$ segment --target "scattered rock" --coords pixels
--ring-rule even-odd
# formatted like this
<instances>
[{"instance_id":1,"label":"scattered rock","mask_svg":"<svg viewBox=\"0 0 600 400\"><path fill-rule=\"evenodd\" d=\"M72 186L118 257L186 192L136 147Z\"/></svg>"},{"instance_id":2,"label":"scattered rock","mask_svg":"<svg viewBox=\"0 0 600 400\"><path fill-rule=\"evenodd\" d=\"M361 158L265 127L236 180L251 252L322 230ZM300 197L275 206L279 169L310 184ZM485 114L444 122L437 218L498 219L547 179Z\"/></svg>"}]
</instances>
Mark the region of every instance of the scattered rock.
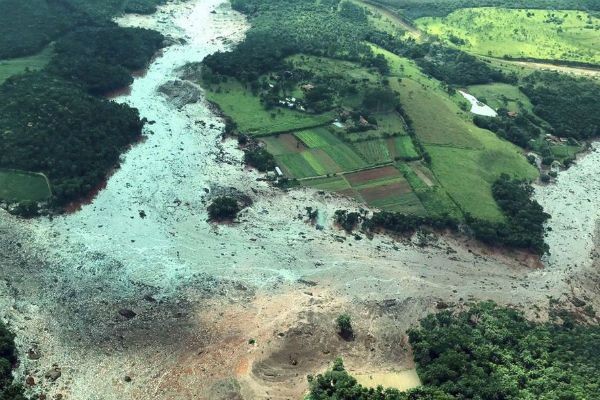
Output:
<instances>
[{"instance_id":1,"label":"scattered rock","mask_svg":"<svg viewBox=\"0 0 600 400\"><path fill-rule=\"evenodd\" d=\"M446 302L442 301L438 301L436 305L436 308L441 310L442 309L447 309L449 306Z\"/></svg>"},{"instance_id":2,"label":"scattered rock","mask_svg":"<svg viewBox=\"0 0 600 400\"><path fill-rule=\"evenodd\" d=\"M56 365L54 365L50 370L45 373L44 377L52 381L55 381L62 375L61 368Z\"/></svg>"},{"instance_id":3,"label":"scattered rock","mask_svg":"<svg viewBox=\"0 0 600 400\"><path fill-rule=\"evenodd\" d=\"M37 360L41 358L41 354L39 353L38 349L34 348L30 348L28 351L27 356L28 354L28 359L33 360Z\"/></svg>"},{"instance_id":4,"label":"scattered rock","mask_svg":"<svg viewBox=\"0 0 600 400\"><path fill-rule=\"evenodd\" d=\"M134 318L137 314L133 311L129 309L124 308L119 310L119 314L124 317L128 319L130 319Z\"/></svg>"},{"instance_id":5,"label":"scattered rock","mask_svg":"<svg viewBox=\"0 0 600 400\"><path fill-rule=\"evenodd\" d=\"M175 80L173 81L169 81L159 87L158 91L166 96L176 107L180 108L188 104L197 103L201 97L201 90L194 84L188 81Z\"/></svg>"}]
</instances>

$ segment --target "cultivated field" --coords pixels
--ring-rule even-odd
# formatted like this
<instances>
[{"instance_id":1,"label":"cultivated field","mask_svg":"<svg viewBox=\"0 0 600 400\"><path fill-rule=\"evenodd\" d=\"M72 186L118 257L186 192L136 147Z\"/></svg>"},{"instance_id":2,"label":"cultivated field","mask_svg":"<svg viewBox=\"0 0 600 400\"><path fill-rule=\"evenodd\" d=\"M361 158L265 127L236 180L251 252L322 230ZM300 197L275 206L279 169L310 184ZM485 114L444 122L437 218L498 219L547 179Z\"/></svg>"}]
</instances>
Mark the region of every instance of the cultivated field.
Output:
<instances>
[{"instance_id":1,"label":"cultivated field","mask_svg":"<svg viewBox=\"0 0 600 400\"><path fill-rule=\"evenodd\" d=\"M401 103L411 119L417 136L431 157L430 171L435 179L428 179L424 172L427 168L423 166L413 175L413 181L426 179L440 188L418 188L416 183L411 184L428 212L435 214L447 212L456 215L457 209L466 210L478 217L494 220L501 218L501 214L491 194L491 184L504 172L512 176L529 179L537 178L537 170L526 161L519 148L499 138L493 133L475 126L470 115L460 109L456 96L450 96L435 79L429 79L408 61L388 52L382 52L400 72L397 76L403 79L390 79L390 85L400 93ZM409 173L405 168L405 174Z\"/></svg>"},{"instance_id":2,"label":"cultivated field","mask_svg":"<svg viewBox=\"0 0 600 400\"><path fill-rule=\"evenodd\" d=\"M444 18L420 18L415 21L417 26L431 35L436 35L448 43L455 45L464 50L481 55L497 57L528 58L569 61L594 64L600 64L600 19L582 11L554 10L531 10L525 9L513 10L498 8L471 8L456 11Z\"/></svg>"},{"instance_id":3,"label":"cultivated field","mask_svg":"<svg viewBox=\"0 0 600 400\"><path fill-rule=\"evenodd\" d=\"M13 202L26 200L33 201L42 201L48 199L51 195L48 181L43 175L20 171L8 170L0 170L0 201L6 201Z\"/></svg>"}]
</instances>

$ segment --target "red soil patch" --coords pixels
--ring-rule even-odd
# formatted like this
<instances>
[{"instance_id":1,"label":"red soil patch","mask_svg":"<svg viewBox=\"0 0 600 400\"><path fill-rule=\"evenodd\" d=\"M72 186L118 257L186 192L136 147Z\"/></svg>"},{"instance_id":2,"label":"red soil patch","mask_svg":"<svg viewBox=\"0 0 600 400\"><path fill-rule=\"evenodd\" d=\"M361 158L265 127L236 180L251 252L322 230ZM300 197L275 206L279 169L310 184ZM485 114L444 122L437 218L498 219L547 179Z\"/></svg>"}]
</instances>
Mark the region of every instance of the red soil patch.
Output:
<instances>
[{"instance_id":1,"label":"red soil patch","mask_svg":"<svg viewBox=\"0 0 600 400\"><path fill-rule=\"evenodd\" d=\"M349 188L336 192L338 193L349 198L354 199L361 201L363 201L357 191L351 188Z\"/></svg>"},{"instance_id":2,"label":"red soil patch","mask_svg":"<svg viewBox=\"0 0 600 400\"><path fill-rule=\"evenodd\" d=\"M365 201L370 202L387 198L396 196L400 196L404 194L409 193L412 191L408 182L404 181L396 182L390 184L373 187L358 191L365 200Z\"/></svg>"},{"instance_id":3,"label":"red soil patch","mask_svg":"<svg viewBox=\"0 0 600 400\"><path fill-rule=\"evenodd\" d=\"M298 153L308 149L309 148L292 134L282 134L277 137L277 139L282 145L284 147L291 153Z\"/></svg>"},{"instance_id":4,"label":"red soil patch","mask_svg":"<svg viewBox=\"0 0 600 400\"><path fill-rule=\"evenodd\" d=\"M400 177L400 172L395 168L391 166L384 167L368 170L345 175L345 177L352 186L360 185L373 180L385 178Z\"/></svg>"},{"instance_id":5,"label":"red soil patch","mask_svg":"<svg viewBox=\"0 0 600 400\"><path fill-rule=\"evenodd\" d=\"M122 88L109 92L105 95L106 98L110 100L123 96L125 96L130 95L132 90L131 86L127 86L127 87Z\"/></svg>"}]
</instances>

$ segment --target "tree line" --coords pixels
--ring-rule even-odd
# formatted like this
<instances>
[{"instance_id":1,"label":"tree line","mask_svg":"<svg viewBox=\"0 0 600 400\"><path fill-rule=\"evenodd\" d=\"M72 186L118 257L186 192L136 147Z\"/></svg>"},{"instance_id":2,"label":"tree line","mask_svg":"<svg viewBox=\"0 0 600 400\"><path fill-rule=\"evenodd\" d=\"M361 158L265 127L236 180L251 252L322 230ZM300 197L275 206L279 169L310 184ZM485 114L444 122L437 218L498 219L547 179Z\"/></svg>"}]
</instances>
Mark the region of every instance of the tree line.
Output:
<instances>
[{"instance_id":1,"label":"tree line","mask_svg":"<svg viewBox=\"0 0 600 400\"><path fill-rule=\"evenodd\" d=\"M130 85L133 81L132 72L144 68L153 56L164 44L164 37L158 32L136 28L122 28L100 16L111 16L125 4L121 1L107 2L103 4L72 0L40 4L43 10L51 10L59 5L71 11L62 18L74 18L77 26L62 23L61 27L67 30L55 43L52 59L44 70L11 77L0 86L0 130L3 134L0 144L0 167L44 173L49 178L52 188L51 206L57 208L86 195L103 181L111 169L118 165L120 153L141 136L144 123L135 109L96 96ZM29 12L40 18L29 6L17 7L10 13ZM30 28L26 26L16 27L12 27L27 36ZM89 13L99 13L99 21L90 22ZM137 3L157 5L158 0L149 0ZM18 207L14 210L25 210L32 211L33 207ZM97 8L91 8L91 4L97 4Z\"/></svg>"},{"instance_id":2,"label":"tree line","mask_svg":"<svg viewBox=\"0 0 600 400\"><path fill-rule=\"evenodd\" d=\"M100 1L78 0L0 0L0 59L19 57L33 54L41 50L51 42L78 27L109 23L111 18L123 12L153 13L157 5L165 2L165 0L110 0Z\"/></svg>"},{"instance_id":3,"label":"tree line","mask_svg":"<svg viewBox=\"0 0 600 400\"><path fill-rule=\"evenodd\" d=\"M548 251L548 245L544 242L545 222L551 217L543 209L539 203L531 198L533 191L532 185L520 180L512 179L507 174L503 174L492 184L492 194L504 217L502 221L489 221L476 218L467 213L463 222L446 214L431 216L422 216L386 211L375 211L370 218L365 213L349 212L345 210L337 210L334 215L334 221L349 233L359 227L364 231L371 232L382 230L403 235L412 234L422 227L426 227L438 230L465 231L484 243L528 250L540 255Z\"/></svg>"},{"instance_id":4,"label":"tree line","mask_svg":"<svg viewBox=\"0 0 600 400\"><path fill-rule=\"evenodd\" d=\"M542 323L529 322L520 311L498 306L492 302L481 302L458 314L447 311L429 315L421 321L418 327L411 329L408 333L419 375L424 386L404 392L391 388L367 388L360 385L345 369L340 358L335 361L331 370L308 378L310 390L308 400L457 400L478 399L493 400L526 399L571 400L600 398L600 365L597 361L600 354L600 326L573 323L569 317Z\"/></svg>"},{"instance_id":5,"label":"tree line","mask_svg":"<svg viewBox=\"0 0 600 400\"><path fill-rule=\"evenodd\" d=\"M237 78L242 81L256 81L260 75L270 71L281 69L285 58L293 54L303 53L318 56L324 56L369 64L379 65L381 58L377 59L364 41L370 28L365 10L361 7L347 1L331 0L327 1L299 0L294 2L262 0L234 0L231 7L249 16L252 25L243 42L230 52L218 52L206 57L203 63L213 73Z\"/></svg>"},{"instance_id":6,"label":"tree line","mask_svg":"<svg viewBox=\"0 0 600 400\"><path fill-rule=\"evenodd\" d=\"M435 16L443 17L461 8L482 7L526 8L541 9L561 9L591 11L600 11L600 3L596 0L369 0L374 3L378 3L392 8L397 10L411 19L430 16L437 17Z\"/></svg>"}]
</instances>

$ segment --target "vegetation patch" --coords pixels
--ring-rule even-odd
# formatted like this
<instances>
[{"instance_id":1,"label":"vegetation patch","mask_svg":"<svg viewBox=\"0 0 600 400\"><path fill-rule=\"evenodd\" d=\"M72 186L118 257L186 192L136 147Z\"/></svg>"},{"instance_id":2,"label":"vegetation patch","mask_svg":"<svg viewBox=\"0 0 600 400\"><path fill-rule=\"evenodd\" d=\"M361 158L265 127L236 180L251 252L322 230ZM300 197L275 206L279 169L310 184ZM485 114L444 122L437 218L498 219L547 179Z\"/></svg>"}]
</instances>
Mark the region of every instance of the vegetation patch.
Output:
<instances>
[{"instance_id":1,"label":"vegetation patch","mask_svg":"<svg viewBox=\"0 0 600 400\"><path fill-rule=\"evenodd\" d=\"M304 178L317 176L319 175L317 172L310 164L303 155L306 151L301 153L293 153L283 154L275 156L277 163L282 169L286 175L296 178Z\"/></svg>"},{"instance_id":2,"label":"vegetation patch","mask_svg":"<svg viewBox=\"0 0 600 400\"><path fill-rule=\"evenodd\" d=\"M240 82L230 78L225 82L213 85L205 85L207 99L217 104L220 110L235 121L238 132L256 136L265 136L279 132L289 132L305 128L323 125L333 120L334 116L330 113L318 114L310 114L286 108L266 109L260 98L244 87Z\"/></svg>"},{"instance_id":3,"label":"vegetation patch","mask_svg":"<svg viewBox=\"0 0 600 400\"><path fill-rule=\"evenodd\" d=\"M39 52L51 42L68 32L80 26L100 26L110 24L110 19L123 12L134 12L151 13L155 11L156 5L166 2L162 0L121 0L103 1L69 0L58 1L36 0L21 1L17 0L0 0L0 7L3 11L0 15L0 59L28 56Z\"/></svg>"},{"instance_id":4,"label":"vegetation patch","mask_svg":"<svg viewBox=\"0 0 600 400\"><path fill-rule=\"evenodd\" d=\"M533 106L527 96L515 85L503 83L490 83L492 84L476 85L472 85L468 87L468 92L474 96L480 101L488 105L496 110L501 109L505 109L510 112L521 112L521 110L525 110L529 112L533 112Z\"/></svg>"},{"instance_id":5,"label":"vegetation patch","mask_svg":"<svg viewBox=\"0 0 600 400\"><path fill-rule=\"evenodd\" d=\"M396 137L387 139L387 145L390 152L391 158L395 160L415 160L421 158L415 147L411 137L409 136L398 136Z\"/></svg>"},{"instance_id":6,"label":"vegetation patch","mask_svg":"<svg viewBox=\"0 0 600 400\"><path fill-rule=\"evenodd\" d=\"M252 148L244 149L244 160L246 164L251 166L262 172L270 171L275 168L275 160L272 154L266 150L260 147L254 147Z\"/></svg>"},{"instance_id":7,"label":"vegetation patch","mask_svg":"<svg viewBox=\"0 0 600 400\"><path fill-rule=\"evenodd\" d=\"M238 214L242 209L238 201L235 197L227 196L222 196L214 199L208 207L207 207L209 218L214 221L223 221L232 220L236 218Z\"/></svg>"},{"instance_id":8,"label":"vegetation patch","mask_svg":"<svg viewBox=\"0 0 600 400\"><path fill-rule=\"evenodd\" d=\"M468 310L455 313L446 310L436 314L431 314L420 321L420 326L408 332L422 386L402 392L395 388L371 388L363 386L345 370L341 359L335 359L332 369L316 376L309 376L309 393L307 398L311 400L355 399L368 400L448 400L471 399L576 399L596 398L600 395L597 358L600 354L600 328L595 325L590 326L575 324L571 321L536 323L526 320L522 312L498 306L491 302L483 302L471 306Z\"/></svg>"},{"instance_id":9,"label":"vegetation patch","mask_svg":"<svg viewBox=\"0 0 600 400\"><path fill-rule=\"evenodd\" d=\"M295 136L303 142L307 146L311 148L316 148L330 146L334 146L340 144L340 140L333 135L327 130L323 128L319 128L321 129L316 129L300 131L295 133Z\"/></svg>"},{"instance_id":10,"label":"vegetation patch","mask_svg":"<svg viewBox=\"0 0 600 400\"><path fill-rule=\"evenodd\" d=\"M595 0L376 0L376 3L386 5L395 10L401 11L405 15L412 19L429 16L446 16L456 10L464 8L479 7L530 8L544 10L544 9L555 10L557 9L593 11L600 11L600 4Z\"/></svg>"},{"instance_id":11,"label":"vegetation patch","mask_svg":"<svg viewBox=\"0 0 600 400\"><path fill-rule=\"evenodd\" d=\"M359 154L365 159L367 163L372 164L379 164L391 162L391 158L389 150L387 145L387 141L381 139L376 140L372 140L355 143L354 146Z\"/></svg>"},{"instance_id":12,"label":"vegetation patch","mask_svg":"<svg viewBox=\"0 0 600 400\"><path fill-rule=\"evenodd\" d=\"M507 143L494 138L499 149L489 151L467 150L441 146L428 146L427 150L432 156L431 169L442 186L464 213L467 212L478 218L494 221L503 220L502 214L493 198L491 188L493 183L504 173L524 179L532 179L537 176L537 172L516 149L511 149Z\"/></svg>"},{"instance_id":13,"label":"vegetation patch","mask_svg":"<svg viewBox=\"0 0 600 400\"><path fill-rule=\"evenodd\" d=\"M21 171L7 170L0 170L0 201L13 202L29 201L36 202L50 200L51 193L48 181L42 174L38 174Z\"/></svg>"},{"instance_id":14,"label":"vegetation patch","mask_svg":"<svg viewBox=\"0 0 600 400\"><path fill-rule=\"evenodd\" d=\"M432 35L439 37L448 43L470 52L488 56L510 58L532 58L546 60L572 61L581 63L600 64L600 56L597 45L600 41L600 19L593 15L583 11L565 10L556 10L487 8L468 8L458 10L443 18L423 18L416 21L417 26Z\"/></svg>"},{"instance_id":15,"label":"vegetation patch","mask_svg":"<svg viewBox=\"0 0 600 400\"><path fill-rule=\"evenodd\" d=\"M267 149L271 154L275 155L279 155L289 153L298 153L303 151L307 149L306 145L299 140L295 135L291 134L281 134L281 135L265 137L261 138L261 141L265 143Z\"/></svg>"},{"instance_id":16,"label":"vegetation patch","mask_svg":"<svg viewBox=\"0 0 600 400\"><path fill-rule=\"evenodd\" d=\"M0 87L0 130L3 134L0 144L0 168L15 169L40 172L47 176L51 183L55 204L63 205L88 193L103 180L110 170L118 164L121 152L141 136L143 124L137 111L127 106L89 96L77 85L44 73L32 73L11 78Z\"/></svg>"},{"instance_id":17,"label":"vegetation patch","mask_svg":"<svg viewBox=\"0 0 600 400\"><path fill-rule=\"evenodd\" d=\"M494 245L498 243L517 248L525 248L541 255L548 251L549 247L544 241L544 224L550 217L536 201L530 199L534 189L527 183L517 180L511 180L509 176L503 175L492 185L493 196L506 218L506 222L496 223L480 220L467 216L467 222L473 230L475 237L484 242Z\"/></svg>"},{"instance_id":18,"label":"vegetation patch","mask_svg":"<svg viewBox=\"0 0 600 400\"><path fill-rule=\"evenodd\" d=\"M516 399L535 398L594 398L600 396L599 367L596 359L600 354L600 328L596 326L575 325L571 322L560 324L553 322L536 324L525 319L523 313L486 302L475 305L469 310L454 314L448 311L426 317L421 323L419 328L408 331L419 375L424 385L441 390L454 398L512 398Z\"/></svg>"},{"instance_id":19,"label":"vegetation patch","mask_svg":"<svg viewBox=\"0 0 600 400\"><path fill-rule=\"evenodd\" d=\"M17 354L14 342L14 335L7 328L4 323L0 322L0 400L25 400L22 387L13 383L13 378L12 371L13 367L17 362Z\"/></svg>"},{"instance_id":20,"label":"vegetation patch","mask_svg":"<svg viewBox=\"0 0 600 400\"><path fill-rule=\"evenodd\" d=\"M550 124L556 134L562 137L572 137L578 139L585 139L594 137L600 134L600 114L598 110L597 94L600 90L600 86L597 82L582 78L578 78L558 73L536 72L526 77L522 90L529 98L534 106L534 113Z\"/></svg>"},{"instance_id":21,"label":"vegetation patch","mask_svg":"<svg viewBox=\"0 0 600 400\"><path fill-rule=\"evenodd\" d=\"M364 199L370 204L382 200L386 200L391 199L398 198L402 195L411 192L410 186L408 184L405 180L401 180L396 182L370 187L364 189L360 189L359 192ZM385 201L386 205L389 202Z\"/></svg>"},{"instance_id":22,"label":"vegetation patch","mask_svg":"<svg viewBox=\"0 0 600 400\"><path fill-rule=\"evenodd\" d=\"M48 47L37 54L23 57L0 60L0 84L2 84L5 80L14 75L21 74L28 71L35 71L43 69L49 62L52 56L52 47Z\"/></svg>"},{"instance_id":23,"label":"vegetation patch","mask_svg":"<svg viewBox=\"0 0 600 400\"><path fill-rule=\"evenodd\" d=\"M152 57L163 45L164 38L160 33L146 29L113 27L88 27L79 29L66 35L58 40L54 47L55 54L48 67L48 71L69 80L73 80L85 86L87 90L94 94L104 94L129 85L133 82L132 72L145 68Z\"/></svg>"},{"instance_id":24,"label":"vegetation patch","mask_svg":"<svg viewBox=\"0 0 600 400\"><path fill-rule=\"evenodd\" d=\"M386 180L392 178L397 178L401 176L398 170L391 166L387 166L385 167L375 168L367 170L345 175L346 180L354 187L364 185L370 182L377 181Z\"/></svg>"}]
</instances>

